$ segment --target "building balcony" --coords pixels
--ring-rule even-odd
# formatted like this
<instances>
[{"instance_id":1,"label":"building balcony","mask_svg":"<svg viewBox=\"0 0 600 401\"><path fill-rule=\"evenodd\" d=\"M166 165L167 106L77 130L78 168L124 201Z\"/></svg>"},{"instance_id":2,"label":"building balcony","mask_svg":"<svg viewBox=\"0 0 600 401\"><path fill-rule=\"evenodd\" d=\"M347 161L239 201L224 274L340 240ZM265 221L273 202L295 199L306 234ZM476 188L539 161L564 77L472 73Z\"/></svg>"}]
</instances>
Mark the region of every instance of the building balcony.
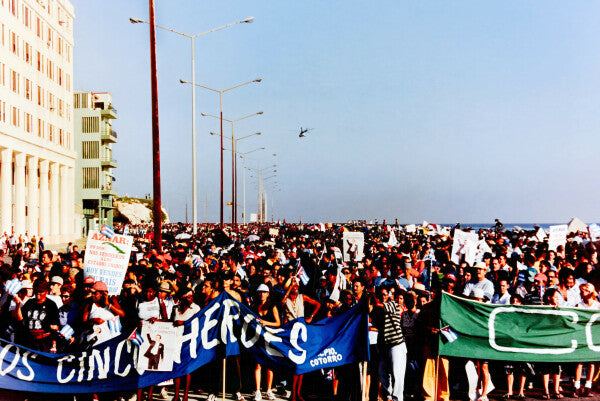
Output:
<instances>
[{"instance_id":1,"label":"building balcony","mask_svg":"<svg viewBox=\"0 0 600 401\"><path fill-rule=\"evenodd\" d=\"M113 188L112 190L112 186L106 185L105 185L101 187L101 194L104 195L111 196L109 195L116 196L117 194L116 192ZM112 206L112 201L111 203L111 208Z\"/></svg>"},{"instance_id":2,"label":"building balcony","mask_svg":"<svg viewBox=\"0 0 600 401\"><path fill-rule=\"evenodd\" d=\"M101 133L101 138L102 142L106 142L115 143L117 142L117 132L111 129L110 130L106 129L108 130L102 130Z\"/></svg>"},{"instance_id":3,"label":"building balcony","mask_svg":"<svg viewBox=\"0 0 600 401\"><path fill-rule=\"evenodd\" d=\"M111 119L116 119L117 117L117 109L109 105L109 107L101 110L101 116L104 117Z\"/></svg>"},{"instance_id":4,"label":"building balcony","mask_svg":"<svg viewBox=\"0 0 600 401\"><path fill-rule=\"evenodd\" d=\"M112 199L108 199L102 198L101 200L100 198L99 206L106 209L109 208L113 208L113 203Z\"/></svg>"},{"instance_id":5,"label":"building balcony","mask_svg":"<svg viewBox=\"0 0 600 401\"><path fill-rule=\"evenodd\" d=\"M102 167L117 168L117 161L114 159L106 157L102 157L104 158L101 158L101 163Z\"/></svg>"}]
</instances>

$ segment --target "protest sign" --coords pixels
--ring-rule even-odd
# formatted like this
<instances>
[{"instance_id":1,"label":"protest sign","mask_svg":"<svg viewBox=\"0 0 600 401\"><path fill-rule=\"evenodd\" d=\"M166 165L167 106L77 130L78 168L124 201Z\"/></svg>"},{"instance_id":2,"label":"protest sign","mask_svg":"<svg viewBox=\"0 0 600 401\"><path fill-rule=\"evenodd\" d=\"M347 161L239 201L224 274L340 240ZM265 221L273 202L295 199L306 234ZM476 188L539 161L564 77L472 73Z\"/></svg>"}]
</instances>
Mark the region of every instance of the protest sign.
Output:
<instances>
[{"instance_id":1,"label":"protest sign","mask_svg":"<svg viewBox=\"0 0 600 401\"><path fill-rule=\"evenodd\" d=\"M479 238L476 232L466 232L455 228L451 257L451 262L458 264L463 260L473 266L477 252L477 245Z\"/></svg>"},{"instance_id":2,"label":"protest sign","mask_svg":"<svg viewBox=\"0 0 600 401\"><path fill-rule=\"evenodd\" d=\"M564 246L566 242L566 239L568 227L565 223L561 225L554 225L549 227L548 248L550 250L556 250L559 245Z\"/></svg>"},{"instance_id":3,"label":"protest sign","mask_svg":"<svg viewBox=\"0 0 600 401\"><path fill-rule=\"evenodd\" d=\"M345 231L342 238L343 240L343 262L357 262L362 261L363 257L364 243L364 232L355 232Z\"/></svg>"},{"instance_id":4,"label":"protest sign","mask_svg":"<svg viewBox=\"0 0 600 401\"><path fill-rule=\"evenodd\" d=\"M471 358L475 355L480 359L533 362L577 362L596 361L600 359L600 311L572 308L559 308L544 306L496 305L464 299L444 293L441 298L440 327L451 329L455 334L454 341L448 341L445 336L440 336L440 355Z\"/></svg>"},{"instance_id":5,"label":"protest sign","mask_svg":"<svg viewBox=\"0 0 600 401\"><path fill-rule=\"evenodd\" d=\"M171 371L173 368L174 358L179 359L181 348L181 338L183 331L183 326L176 327L170 322L157 322L151 323L144 320L141 333L143 341L138 354L138 371L144 370L151 371Z\"/></svg>"},{"instance_id":6,"label":"protest sign","mask_svg":"<svg viewBox=\"0 0 600 401\"><path fill-rule=\"evenodd\" d=\"M535 236L538 242L540 242L544 241L547 237L546 233L543 228L540 227L536 233L536 236Z\"/></svg>"},{"instance_id":7,"label":"protest sign","mask_svg":"<svg viewBox=\"0 0 600 401\"><path fill-rule=\"evenodd\" d=\"M128 265L133 243L133 236L128 236L115 234L111 239L96 231L90 231L87 239L84 264L84 273L85 277L91 276L97 281L102 281L107 285L109 295L119 295Z\"/></svg>"},{"instance_id":8,"label":"protest sign","mask_svg":"<svg viewBox=\"0 0 600 401\"><path fill-rule=\"evenodd\" d=\"M596 241L599 237L600 239L600 227L597 223L593 223L588 226L588 228L589 234L592 241Z\"/></svg>"},{"instance_id":9,"label":"protest sign","mask_svg":"<svg viewBox=\"0 0 600 401\"><path fill-rule=\"evenodd\" d=\"M58 354L38 352L0 339L0 388L10 390L55 393L92 393L129 390L146 387L188 374L219 357L239 354L243 347L261 364L282 373L301 374L369 359L368 326L368 317L365 304L360 303L345 313L310 324L299 318L277 328L262 326L259 318L247 307L223 292L183 325L183 332L177 342L181 347L174 357L171 371L148 371L147 360L145 366L138 364L138 356L144 348L138 348L142 338L136 331L136 336L125 333L96 347L78 353Z\"/></svg>"},{"instance_id":10,"label":"protest sign","mask_svg":"<svg viewBox=\"0 0 600 401\"><path fill-rule=\"evenodd\" d=\"M253 223L258 221L258 214L256 213L251 213L250 216L250 222Z\"/></svg>"},{"instance_id":11,"label":"protest sign","mask_svg":"<svg viewBox=\"0 0 600 401\"><path fill-rule=\"evenodd\" d=\"M277 237L279 234L279 229L277 228L269 228L269 235L273 237Z\"/></svg>"}]
</instances>

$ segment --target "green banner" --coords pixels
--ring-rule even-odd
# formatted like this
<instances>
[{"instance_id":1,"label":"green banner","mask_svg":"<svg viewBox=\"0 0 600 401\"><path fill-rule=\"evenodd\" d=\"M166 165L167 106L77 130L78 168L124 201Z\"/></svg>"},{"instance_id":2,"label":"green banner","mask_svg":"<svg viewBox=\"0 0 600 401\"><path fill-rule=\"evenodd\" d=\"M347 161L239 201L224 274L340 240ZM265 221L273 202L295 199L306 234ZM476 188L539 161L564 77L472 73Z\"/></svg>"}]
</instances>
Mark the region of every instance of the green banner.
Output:
<instances>
[{"instance_id":1,"label":"green banner","mask_svg":"<svg viewBox=\"0 0 600 401\"><path fill-rule=\"evenodd\" d=\"M465 299L444 293L442 297L440 316L440 355L481 359L538 362L575 362L600 361L600 312L576 308L558 308L543 306L494 305Z\"/></svg>"}]
</instances>

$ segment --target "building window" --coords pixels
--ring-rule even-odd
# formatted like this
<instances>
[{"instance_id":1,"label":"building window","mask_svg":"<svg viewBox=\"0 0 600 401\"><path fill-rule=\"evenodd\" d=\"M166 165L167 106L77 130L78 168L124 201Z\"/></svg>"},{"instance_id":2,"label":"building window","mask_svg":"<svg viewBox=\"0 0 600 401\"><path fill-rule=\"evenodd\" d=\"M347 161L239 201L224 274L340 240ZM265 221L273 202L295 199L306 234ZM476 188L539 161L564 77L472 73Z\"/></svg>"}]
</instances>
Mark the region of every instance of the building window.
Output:
<instances>
[{"instance_id":1,"label":"building window","mask_svg":"<svg viewBox=\"0 0 600 401\"><path fill-rule=\"evenodd\" d=\"M18 44L19 39L18 34L17 36L15 32L11 32L11 36L10 34L11 40L11 48L12 52L18 56L19 49Z\"/></svg>"},{"instance_id":2,"label":"building window","mask_svg":"<svg viewBox=\"0 0 600 401\"><path fill-rule=\"evenodd\" d=\"M99 142L97 141L83 141L82 144L82 158L85 159L98 159L99 157Z\"/></svg>"},{"instance_id":3,"label":"building window","mask_svg":"<svg viewBox=\"0 0 600 401\"><path fill-rule=\"evenodd\" d=\"M36 35L43 40L43 27L42 22L39 17L36 17Z\"/></svg>"},{"instance_id":4,"label":"building window","mask_svg":"<svg viewBox=\"0 0 600 401\"><path fill-rule=\"evenodd\" d=\"M99 188L99 167L83 167L83 189L95 189Z\"/></svg>"},{"instance_id":5,"label":"building window","mask_svg":"<svg viewBox=\"0 0 600 401\"><path fill-rule=\"evenodd\" d=\"M12 125L16 127L19 127L20 125L20 113L19 109L13 106L12 109Z\"/></svg>"},{"instance_id":6,"label":"building window","mask_svg":"<svg viewBox=\"0 0 600 401\"><path fill-rule=\"evenodd\" d=\"M5 64L1 62L0 63L0 85L5 86Z\"/></svg>"},{"instance_id":7,"label":"building window","mask_svg":"<svg viewBox=\"0 0 600 401\"><path fill-rule=\"evenodd\" d=\"M65 74L66 87L67 91L71 92L71 81L70 74L66 73L68 74Z\"/></svg>"},{"instance_id":8,"label":"building window","mask_svg":"<svg viewBox=\"0 0 600 401\"><path fill-rule=\"evenodd\" d=\"M64 143L64 133L62 129L59 129L59 143L62 147Z\"/></svg>"},{"instance_id":9,"label":"building window","mask_svg":"<svg viewBox=\"0 0 600 401\"><path fill-rule=\"evenodd\" d=\"M44 105L44 100L43 102L44 96L44 92L42 88L38 85L37 88L37 93L38 105L43 107Z\"/></svg>"},{"instance_id":10,"label":"building window","mask_svg":"<svg viewBox=\"0 0 600 401\"><path fill-rule=\"evenodd\" d=\"M24 47L25 52L24 53L24 58L27 63L31 64L32 60L30 59L32 58L31 56L32 48L30 44L26 42L24 42L25 46Z\"/></svg>"},{"instance_id":11,"label":"building window","mask_svg":"<svg viewBox=\"0 0 600 401\"><path fill-rule=\"evenodd\" d=\"M82 133L95 133L99 132L99 117L83 117L82 120Z\"/></svg>"},{"instance_id":12,"label":"building window","mask_svg":"<svg viewBox=\"0 0 600 401\"><path fill-rule=\"evenodd\" d=\"M26 132L31 133L33 129L33 119L32 115L28 113L24 113L25 123L25 128Z\"/></svg>"},{"instance_id":13,"label":"building window","mask_svg":"<svg viewBox=\"0 0 600 401\"><path fill-rule=\"evenodd\" d=\"M19 93L19 81L20 77L19 75L16 71L12 71L11 74L11 90L16 93Z\"/></svg>"},{"instance_id":14,"label":"building window","mask_svg":"<svg viewBox=\"0 0 600 401\"><path fill-rule=\"evenodd\" d=\"M9 0L9 8L14 17L18 17L18 4L17 0Z\"/></svg>"},{"instance_id":15,"label":"building window","mask_svg":"<svg viewBox=\"0 0 600 401\"><path fill-rule=\"evenodd\" d=\"M46 70L47 76L48 78L53 79L54 76L53 71L53 63L52 61L48 59L47 62L47 72Z\"/></svg>"},{"instance_id":16,"label":"building window","mask_svg":"<svg viewBox=\"0 0 600 401\"><path fill-rule=\"evenodd\" d=\"M55 110L54 103L54 96L52 93L48 92L48 107L50 111L54 111Z\"/></svg>"},{"instance_id":17,"label":"building window","mask_svg":"<svg viewBox=\"0 0 600 401\"><path fill-rule=\"evenodd\" d=\"M58 113L60 117L63 117L64 103L62 99L59 99L58 102Z\"/></svg>"},{"instance_id":18,"label":"building window","mask_svg":"<svg viewBox=\"0 0 600 401\"><path fill-rule=\"evenodd\" d=\"M6 122L6 108L5 110L6 103L0 100L0 121L2 122Z\"/></svg>"},{"instance_id":19,"label":"building window","mask_svg":"<svg viewBox=\"0 0 600 401\"><path fill-rule=\"evenodd\" d=\"M30 19L30 10L27 6L23 6L23 21L25 25L27 28L31 28Z\"/></svg>"},{"instance_id":20,"label":"building window","mask_svg":"<svg viewBox=\"0 0 600 401\"><path fill-rule=\"evenodd\" d=\"M36 51L36 56L37 70L41 72L43 72L43 57L39 51Z\"/></svg>"},{"instance_id":21,"label":"building window","mask_svg":"<svg viewBox=\"0 0 600 401\"><path fill-rule=\"evenodd\" d=\"M43 138L44 138L44 125L43 121L39 118L37 119L38 123L38 137Z\"/></svg>"},{"instance_id":22,"label":"building window","mask_svg":"<svg viewBox=\"0 0 600 401\"><path fill-rule=\"evenodd\" d=\"M32 98L32 84L30 80L29 79L25 79L25 95L26 99L31 100Z\"/></svg>"}]
</instances>

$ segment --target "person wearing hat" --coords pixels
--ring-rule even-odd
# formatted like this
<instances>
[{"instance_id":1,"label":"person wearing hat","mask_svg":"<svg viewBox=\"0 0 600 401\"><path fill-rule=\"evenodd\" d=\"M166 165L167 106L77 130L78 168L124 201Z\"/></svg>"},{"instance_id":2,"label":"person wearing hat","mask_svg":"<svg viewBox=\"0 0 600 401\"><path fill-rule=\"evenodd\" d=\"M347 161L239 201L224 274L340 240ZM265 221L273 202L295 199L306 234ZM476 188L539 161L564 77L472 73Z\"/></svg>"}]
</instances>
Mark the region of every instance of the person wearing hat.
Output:
<instances>
[{"instance_id":1,"label":"person wearing hat","mask_svg":"<svg viewBox=\"0 0 600 401\"><path fill-rule=\"evenodd\" d=\"M47 352L51 350L53 344L56 344L55 337L59 327L59 315L58 308L54 302L47 298L49 290L49 286L47 282L40 278L34 282L34 297L30 299L23 305L17 303L16 315L18 321L22 322L24 327L25 337L23 340L23 344L31 348L42 351Z\"/></svg>"},{"instance_id":2,"label":"person wearing hat","mask_svg":"<svg viewBox=\"0 0 600 401\"><path fill-rule=\"evenodd\" d=\"M477 289L481 289L483 291L483 295L487 300L491 300L494 294L494 284L490 280L486 278L487 268L484 264L476 264L474 268L476 272L475 277L464 286L463 295L468 297L472 295L473 291Z\"/></svg>"},{"instance_id":3,"label":"person wearing hat","mask_svg":"<svg viewBox=\"0 0 600 401\"><path fill-rule=\"evenodd\" d=\"M280 327L280 322L279 313L277 307L271 302L270 289L265 283L259 285L256 291L256 295L254 301L251 306L252 311L258 315L260 324L264 326L275 327ZM253 400L258 401L262 400L262 394L260 389L261 385L261 365L256 362L255 371L255 379L256 389ZM273 372L271 369L267 369L267 391L266 393L269 400L276 400L275 396L272 390L273 376Z\"/></svg>"},{"instance_id":4,"label":"person wearing hat","mask_svg":"<svg viewBox=\"0 0 600 401\"><path fill-rule=\"evenodd\" d=\"M180 326L199 312L200 308L194 301L194 293L192 289L188 287L180 287L176 295L179 300L178 304L174 309L173 321L174 326ZM185 387L183 401L187 401L188 399L191 377L189 373L185 377ZM179 377L174 380L175 388L175 394L174 401L179 401L179 393L181 378Z\"/></svg>"},{"instance_id":5,"label":"person wearing hat","mask_svg":"<svg viewBox=\"0 0 600 401\"><path fill-rule=\"evenodd\" d=\"M96 281L92 288L92 302L85 306L82 316L82 322L91 328L91 332L87 337L87 341L96 344L110 339L111 335L107 327L102 326L105 322L114 318L115 316L124 317L124 313L118 302L116 297L108 297L108 286L103 281Z\"/></svg>"},{"instance_id":6,"label":"person wearing hat","mask_svg":"<svg viewBox=\"0 0 600 401\"><path fill-rule=\"evenodd\" d=\"M161 318L165 319L169 319L171 317L173 309L175 302L171 296L172 292L172 284L167 280L163 280L160 284L157 295L161 311Z\"/></svg>"},{"instance_id":7,"label":"person wearing hat","mask_svg":"<svg viewBox=\"0 0 600 401\"><path fill-rule=\"evenodd\" d=\"M61 297L61 289L64 282L62 276L53 276L50 281L50 291L48 295L48 298L55 302L60 310L63 303Z\"/></svg>"}]
</instances>

